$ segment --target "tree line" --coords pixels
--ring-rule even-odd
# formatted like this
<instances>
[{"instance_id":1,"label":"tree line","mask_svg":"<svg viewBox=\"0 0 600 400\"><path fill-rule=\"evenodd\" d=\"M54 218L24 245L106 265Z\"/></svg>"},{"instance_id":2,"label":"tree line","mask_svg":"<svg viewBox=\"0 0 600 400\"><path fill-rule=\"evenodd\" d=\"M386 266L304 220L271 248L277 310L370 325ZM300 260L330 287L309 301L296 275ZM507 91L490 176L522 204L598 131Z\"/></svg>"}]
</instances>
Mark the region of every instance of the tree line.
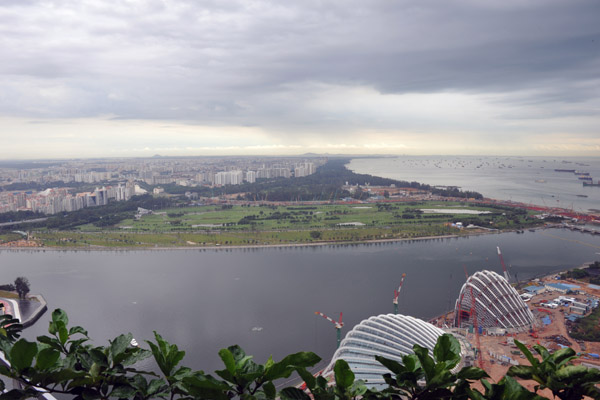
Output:
<instances>
[{"instance_id":1,"label":"tree line","mask_svg":"<svg viewBox=\"0 0 600 400\"><path fill-rule=\"evenodd\" d=\"M8 291L17 292L20 299L25 299L30 291L30 285L28 279L25 277L17 277L14 282L14 284L6 284L0 285L0 290Z\"/></svg>"},{"instance_id":2,"label":"tree line","mask_svg":"<svg viewBox=\"0 0 600 400\"><path fill-rule=\"evenodd\" d=\"M173 206L173 200L163 197L156 197L146 194L147 195L133 196L130 200L121 202L113 201L103 206L89 207L70 212L66 212L50 216L47 220L29 224L30 229L42 228L62 230L66 230L74 228L78 226L91 223L99 227L111 226L120 222L125 219L133 218L138 208L139 207L153 210L167 208Z\"/></svg>"}]
</instances>

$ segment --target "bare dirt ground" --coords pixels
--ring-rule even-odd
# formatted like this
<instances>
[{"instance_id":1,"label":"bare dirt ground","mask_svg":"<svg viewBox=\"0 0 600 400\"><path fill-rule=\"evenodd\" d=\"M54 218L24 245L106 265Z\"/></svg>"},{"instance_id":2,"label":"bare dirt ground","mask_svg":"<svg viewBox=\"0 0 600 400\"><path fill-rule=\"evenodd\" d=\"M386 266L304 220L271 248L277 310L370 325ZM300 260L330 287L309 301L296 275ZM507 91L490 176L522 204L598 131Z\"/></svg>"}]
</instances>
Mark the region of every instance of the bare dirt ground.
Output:
<instances>
[{"instance_id":1,"label":"bare dirt ground","mask_svg":"<svg viewBox=\"0 0 600 400\"><path fill-rule=\"evenodd\" d=\"M573 348L577 353L581 353L580 358L575 363L583 362L600 367L600 360L590 357L586 353L600 353L600 343L592 342L583 342L579 343L570 337L565 320L565 316L568 312L568 307L559 307L555 309L543 308L540 304L556 298L564 294L557 292L548 292L535 296L528 304L533 314L539 321L538 328L531 332L524 332L514 335L496 336L480 335L479 339L482 351L483 368L490 374L492 381L497 382L505 375L511 365L506 360L502 361L502 356L508 357L523 365L531 365L511 341L516 340L526 345L531 350L533 354L537 354L532 346L538 343L551 351L559 350L561 345ZM546 276L540 283L566 283L579 285L583 294L570 294L565 296L575 298L583 303L589 295L600 298L600 291L589 288L586 283L573 281L558 281ZM538 383L531 381L521 381L522 385L531 390ZM468 334L468 340L473 346L477 347L475 334ZM548 315L552 322L548 325L543 325L540 319ZM537 393L548 398L554 398L548 390ZM497 356L491 357L490 352Z\"/></svg>"}]
</instances>

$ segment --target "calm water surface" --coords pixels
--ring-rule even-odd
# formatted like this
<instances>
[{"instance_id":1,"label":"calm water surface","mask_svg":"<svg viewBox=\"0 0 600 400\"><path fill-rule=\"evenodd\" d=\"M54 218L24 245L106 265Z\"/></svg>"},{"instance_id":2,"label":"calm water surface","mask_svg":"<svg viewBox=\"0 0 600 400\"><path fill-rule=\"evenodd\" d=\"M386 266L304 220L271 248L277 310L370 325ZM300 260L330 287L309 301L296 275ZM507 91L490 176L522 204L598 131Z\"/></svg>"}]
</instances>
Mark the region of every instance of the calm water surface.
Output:
<instances>
[{"instance_id":1,"label":"calm water surface","mask_svg":"<svg viewBox=\"0 0 600 400\"><path fill-rule=\"evenodd\" d=\"M544 206L572 209L579 212L586 212L591 209L600 210L600 187L584 187L581 181L572 173L558 172L554 169L570 169L588 172L596 183L600 178L600 158L512 157L444 156L401 156L397 157L353 159L347 167L355 172L408 181L413 181L433 185L447 185L458 186L465 190L477 191L486 197L504 200L509 200Z\"/></svg>"},{"instance_id":2,"label":"calm water surface","mask_svg":"<svg viewBox=\"0 0 600 400\"><path fill-rule=\"evenodd\" d=\"M497 234L455 239L443 239L377 244L291 248L269 248L240 250L81 252L46 251L42 252L0 251L1 281L9 282L20 276L29 277L33 292L44 294L51 309L59 307L68 311L72 323L85 326L99 345L120 333L130 331L139 341L151 338L154 329L186 351L185 365L210 371L221 367L217 350L238 343L262 362L271 354L277 359L294 351L313 350L326 359L335 351L335 331L332 324L313 314L319 310L333 317L344 311L345 332L368 316L393 311L392 296L403 272L408 273L400 299L400 312L422 318L431 317L451 308L465 279L463 265L472 273L483 268L502 271L496 252L497 244L501 247L507 264L520 279L573 267L600 258L600 237L562 230L548 230L535 232ZM49 313L25 333L31 338L46 331Z\"/></svg>"}]
</instances>

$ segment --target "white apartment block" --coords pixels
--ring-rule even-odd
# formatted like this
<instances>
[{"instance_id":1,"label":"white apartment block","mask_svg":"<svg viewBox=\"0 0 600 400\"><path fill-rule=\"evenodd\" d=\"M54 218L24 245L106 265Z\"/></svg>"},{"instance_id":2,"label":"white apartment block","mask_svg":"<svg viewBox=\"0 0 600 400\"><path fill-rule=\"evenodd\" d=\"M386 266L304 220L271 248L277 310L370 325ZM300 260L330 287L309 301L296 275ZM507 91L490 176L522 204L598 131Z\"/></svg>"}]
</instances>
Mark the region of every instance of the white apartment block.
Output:
<instances>
[{"instance_id":1,"label":"white apartment block","mask_svg":"<svg viewBox=\"0 0 600 400\"><path fill-rule=\"evenodd\" d=\"M247 171L246 174L246 182L250 183L254 183L256 180L256 172L254 171Z\"/></svg>"},{"instance_id":2,"label":"white apartment block","mask_svg":"<svg viewBox=\"0 0 600 400\"><path fill-rule=\"evenodd\" d=\"M244 173L240 169L235 171L225 171L216 173L214 179L214 185L238 185L243 183L244 177Z\"/></svg>"}]
</instances>

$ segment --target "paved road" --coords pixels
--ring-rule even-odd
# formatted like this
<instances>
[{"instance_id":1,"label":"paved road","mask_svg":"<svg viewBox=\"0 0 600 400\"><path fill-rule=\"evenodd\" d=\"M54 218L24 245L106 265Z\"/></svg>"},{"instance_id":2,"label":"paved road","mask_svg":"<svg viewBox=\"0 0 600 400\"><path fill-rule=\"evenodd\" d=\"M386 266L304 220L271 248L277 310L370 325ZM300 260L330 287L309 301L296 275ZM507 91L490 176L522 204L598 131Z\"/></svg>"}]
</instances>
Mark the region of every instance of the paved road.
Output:
<instances>
[{"instance_id":1,"label":"paved road","mask_svg":"<svg viewBox=\"0 0 600 400\"><path fill-rule=\"evenodd\" d=\"M4 226L8 226L15 225L23 223L31 223L40 222L44 221L48 219L48 217L43 217L45 218L41 218L26 220L14 221L10 222L0 223L0 227Z\"/></svg>"}]
</instances>

